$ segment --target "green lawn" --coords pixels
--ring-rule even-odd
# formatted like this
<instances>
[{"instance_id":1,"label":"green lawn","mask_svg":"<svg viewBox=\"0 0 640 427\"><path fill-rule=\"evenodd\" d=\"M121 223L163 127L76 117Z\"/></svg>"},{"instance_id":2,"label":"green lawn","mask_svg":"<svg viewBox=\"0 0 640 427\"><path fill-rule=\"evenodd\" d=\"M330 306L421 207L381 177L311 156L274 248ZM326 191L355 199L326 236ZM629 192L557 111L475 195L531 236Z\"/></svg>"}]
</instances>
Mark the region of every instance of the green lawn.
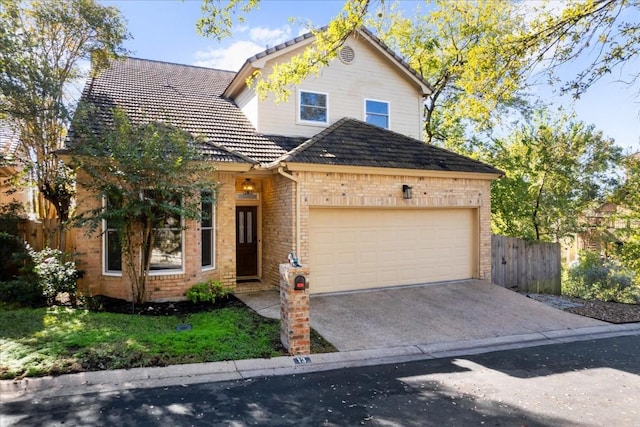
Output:
<instances>
[{"instance_id":1,"label":"green lawn","mask_svg":"<svg viewBox=\"0 0 640 427\"><path fill-rule=\"evenodd\" d=\"M206 362L280 356L287 354L280 343L279 321L263 318L248 308L234 307L193 314L187 317L127 315L58 307L32 309L0 307L0 378L9 379L24 376L39 376L83 371ZM332 351L331 346L317 346L323 339L312 332L312 352ZM187 331L176 331L176 326L184 323L192 325L192 329Z\"/></svg>"}]
</instances>

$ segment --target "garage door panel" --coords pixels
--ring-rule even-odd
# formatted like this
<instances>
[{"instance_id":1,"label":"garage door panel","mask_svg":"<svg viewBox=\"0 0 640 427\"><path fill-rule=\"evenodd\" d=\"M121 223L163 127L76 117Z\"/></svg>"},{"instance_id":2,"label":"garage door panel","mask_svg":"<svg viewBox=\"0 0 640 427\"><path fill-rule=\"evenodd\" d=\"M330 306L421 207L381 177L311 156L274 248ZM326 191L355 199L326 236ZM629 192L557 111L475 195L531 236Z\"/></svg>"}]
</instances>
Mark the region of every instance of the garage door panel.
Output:
<instances>
[{"instance_id":1,"label":"garage door panel","mask_svg":"<svg viewBox=\"0 0 640 427\"><path fill-rule=\"evenodd\" d=\"M310 266L314 284L309 289L314 293L339 291L472 278L476 269L477 257L477 232L475 209L329 209L311 208L309 226Z\"/></svg>"}]
</instances>

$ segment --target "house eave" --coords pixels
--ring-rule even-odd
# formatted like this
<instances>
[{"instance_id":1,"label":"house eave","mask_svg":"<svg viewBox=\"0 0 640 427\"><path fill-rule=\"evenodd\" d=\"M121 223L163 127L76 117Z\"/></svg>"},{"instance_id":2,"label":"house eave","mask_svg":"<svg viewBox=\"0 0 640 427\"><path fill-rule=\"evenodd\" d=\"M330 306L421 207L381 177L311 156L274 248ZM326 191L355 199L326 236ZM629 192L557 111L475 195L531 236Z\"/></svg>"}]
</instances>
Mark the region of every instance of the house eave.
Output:
<instances>
[{"instance_id":1,"label":"house eave","mask_svg":"<svg viewBox=\"0 0 640 427\"><path fill-rule=\"evenodd\" d=\"M273 48L274 51L259 58L248 58L229 85L223 93L223 96L231 99L235 99L243 89L247 87L246 82L247 78L251 76L257 71L262 69L266 66L267 62L277 58L292 51L311 44L316 38L312 36L291 44L281 49Z\"/></svg>"},{"instance_id":2,"label":"house eave","mask_svg":"<svg viewBox=\"0 0 640 427\"><path fill-rule=\"evenodd\" d=\"M362 174L394 176L404 176L436 178L453 178L483 180L494 180L499 178L503 175L496 173L464 172L458 171L440 171L420 169L389 168L381 167L355 166L319 164L288 162L282 162L275 164L270 164L269 167L276 170L278 166L282 166L293 172L310 172L333 173Z\"/></svg>"}]
</instances>

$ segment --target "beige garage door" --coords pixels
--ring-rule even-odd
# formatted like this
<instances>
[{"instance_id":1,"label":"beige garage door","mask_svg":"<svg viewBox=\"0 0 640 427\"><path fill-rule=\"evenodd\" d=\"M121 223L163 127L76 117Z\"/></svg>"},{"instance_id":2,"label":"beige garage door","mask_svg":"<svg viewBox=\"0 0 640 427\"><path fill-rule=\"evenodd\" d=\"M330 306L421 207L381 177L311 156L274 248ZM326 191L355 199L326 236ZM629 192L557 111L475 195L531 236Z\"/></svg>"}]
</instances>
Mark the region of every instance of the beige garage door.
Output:
<instances>
[{"instance_id":1,"label":"beige garage door","mask_svg":"<svg viewBox=\"0 0 640 427\"><path fill-rule=\"evenodd\" d=\"M476 211L471 209L335 209L311 208L310 212L309 229L310 258L308 262L311 270L310 293L332 292L473 278L475 274L478 245L476 221Z\"/></svg>"}]
</instances>

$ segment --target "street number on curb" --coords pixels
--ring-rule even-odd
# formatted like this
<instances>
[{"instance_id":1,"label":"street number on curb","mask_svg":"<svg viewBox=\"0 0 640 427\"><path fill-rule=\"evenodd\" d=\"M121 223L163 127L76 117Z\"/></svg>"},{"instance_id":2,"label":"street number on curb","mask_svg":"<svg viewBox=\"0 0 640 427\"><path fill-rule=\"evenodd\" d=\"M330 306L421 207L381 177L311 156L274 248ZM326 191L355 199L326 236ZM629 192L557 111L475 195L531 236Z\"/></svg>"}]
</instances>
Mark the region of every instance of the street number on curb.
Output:
<instances>
[{"instance_id":1,"label":"street number on curb","mask_svg":"<svg viewBox=\"0 0 640 427\"><path fill-rule=\"evenodd\" d=\"M311 363L311 358L309 357L294 357L293 359L294 363L299 365L302 364L307 364Z\"/></svg>"}]
</instances>

